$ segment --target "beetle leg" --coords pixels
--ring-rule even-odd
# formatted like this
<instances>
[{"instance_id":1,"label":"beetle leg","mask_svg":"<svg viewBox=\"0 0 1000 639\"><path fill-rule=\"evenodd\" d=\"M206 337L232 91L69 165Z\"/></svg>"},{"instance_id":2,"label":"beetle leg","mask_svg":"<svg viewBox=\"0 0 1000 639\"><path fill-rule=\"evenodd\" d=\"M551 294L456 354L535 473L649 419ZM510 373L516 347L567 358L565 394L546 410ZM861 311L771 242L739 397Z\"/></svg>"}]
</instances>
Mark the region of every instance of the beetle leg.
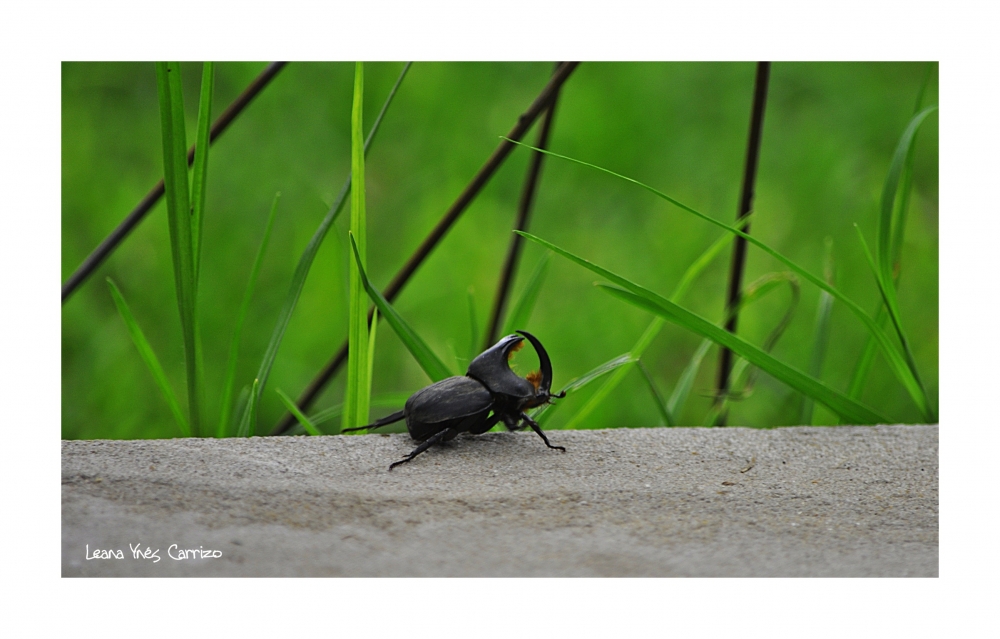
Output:
<instances>
[{"instance_id":1,"label":"beetle leg","mask_svg":"<svg viewBox=\"0 0 1000 639\"><path fill-rule=\"evenodd\" d=\"M397 466L410 461L415 457L426 450L433 445L441 442L447 438L449 439L459 432L452 428L448 428L438 432L423 442L418 446L405 458L390 465L389 468L390 471Z\"/></svg>"},{"instance_id":2,"label":"beetle leg","mask_svg":"<svg viewBox=\"0 0 1000 639\"><path fill-rule=\"evenodd\" d=\"M367 429L370 430L375 429L401 420L405 417L403 409L365 426L348 428L339 432L343 433Z\"/></svg>"},{"instance_id":3,"label":"beetle leg","mask_svg":"<svg viewBox=\"0 0 1000 639\"><path fill-rule=\"evenodd\" d=\"M490 430L496 423L500 421L500 415L494 413L488 419L484 419L480 425L473 425L469 427L468 431L473 434L482 434Z\"/></svg>"},{"instance_id":4,"label":"beetle leg","mask_svg":"<svg viewBox=\"0 0 1000 639\"><path fill-rule=\"evenodd\" d=\"M565 448L561 446L553 446L541 429L538 423L533 420L526 414L522 412L520 415L520 419L527 423L543 440L549 448L556 449L566 452Z\"/></svg>"}]
</instances>

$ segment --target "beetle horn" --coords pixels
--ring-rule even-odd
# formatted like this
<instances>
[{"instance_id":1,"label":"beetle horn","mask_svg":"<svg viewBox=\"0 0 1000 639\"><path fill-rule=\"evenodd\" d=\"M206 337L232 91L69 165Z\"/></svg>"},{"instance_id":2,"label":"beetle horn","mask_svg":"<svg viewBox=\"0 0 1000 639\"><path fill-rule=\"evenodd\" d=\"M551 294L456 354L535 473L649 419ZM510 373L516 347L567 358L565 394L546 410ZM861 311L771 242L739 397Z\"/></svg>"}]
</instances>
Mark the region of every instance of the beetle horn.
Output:
<instances>
[{"instance_id":1,"label":"beetle horn","mask_svg":"<svg viewBox=\"0 0 1000 639\"><path fill-rule=\"evenodd\" d=\"M525 331L517 330L517 333L524 336L531 343L537 354L539 361L540 369L542 377L539 388L539 393L549 394L552 382L552 368L550 359L545 349L537 338L531 334Z\"/></svg>"}]
</instances>

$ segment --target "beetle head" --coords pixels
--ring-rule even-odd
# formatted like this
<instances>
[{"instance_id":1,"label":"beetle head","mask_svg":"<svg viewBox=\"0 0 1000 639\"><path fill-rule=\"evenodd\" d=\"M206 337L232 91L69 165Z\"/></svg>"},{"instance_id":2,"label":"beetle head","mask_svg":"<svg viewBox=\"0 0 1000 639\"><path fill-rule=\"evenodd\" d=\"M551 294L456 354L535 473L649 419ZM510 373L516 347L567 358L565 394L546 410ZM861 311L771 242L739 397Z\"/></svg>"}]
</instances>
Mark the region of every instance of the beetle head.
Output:
<instances>
[{"instance_id":1,"label":"beetle head","mask_svg":"<svg viewBox=\"0 0 1000 639\"><path fill-rule=\"evenodd\" d=\"M508 335L472 360L466 374L484 384L493 393L519 398L527 398L536 394L534 386L527 380L516 375L510 368L508 361L513 351L522 345L523 338L517 335Z\"/></svg>"}]
</instances>

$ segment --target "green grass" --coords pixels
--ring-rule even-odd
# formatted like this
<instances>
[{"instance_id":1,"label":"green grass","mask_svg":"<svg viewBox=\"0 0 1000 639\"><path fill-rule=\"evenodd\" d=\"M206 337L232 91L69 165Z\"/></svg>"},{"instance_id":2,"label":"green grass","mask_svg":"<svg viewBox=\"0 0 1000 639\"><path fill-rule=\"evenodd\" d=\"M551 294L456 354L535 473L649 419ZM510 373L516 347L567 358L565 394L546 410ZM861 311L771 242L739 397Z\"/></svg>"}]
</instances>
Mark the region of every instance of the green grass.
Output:
<instances>
[{"instance_id":1,"label":"green grass","mask_svg":"<svg viewBox=\"0 0 1000 639\"><path fill-rule=\"evenodd\" d=\"M862 424L888 423L887 419L843 394L768 355L766 352L651 291L537 237L527 233L520 233L525 237L544 246L583 267L611 281L618 286L598 285L613 295L629 303L650 311L668 320L726 347L796 390L821 402L846 419Z\"/></svg>"},{"instance_id":2,"label":"green grass","mask_svg":"<svg viewBox=\"0 0 1000 639\"><path fill-rule=\"evenodd\" d=\"M193 397L202 435L268 433L287 407L268 382L296 396L328 361L348 333L349 268L356 261L347 216L338 216L350 188L338 190L351 165L354 64L291 64L212 147L210 187L198 156L188 182L189 249L168 206L156 208L100 270L119 284L150 353L159 355L161 380L143 370L150 367L105 288L89 281L63 307L63 437L166 437L181 433L160 381ZM774 253L755 245L748 254L747 281L788 269L802 281L802 308L770 351L764 346L787 304L785 295L768 295L741 309L739 339L894 422L934 421L937 413L937 119L912 106L937 102L936 64L774 64L751 236ZM561 155L584 158L656 189L704 216L670 205L625 181L608 179L581 163L548 161L537 194L532 233L612 270L715 326L724 313L726 259L700 260L713 243L729 244L704 220L733 220L738 196L753 78L753 64L584 64L565 85L549 148ZM525 328L542 338L553 359L556 391L572 384L573 391L543 414L547 428L702 424L713 408L714 342L689 328L593 288L593 275L526 242L504 329ZM365 163L367 239L364 272L370 284L388 282L552 73L550 64L431 64L370 63L363 67L368 96L396 96L384 122L375 99L360 105L380 143ZM165 171L155 64L65 64L63 76L63 273L67 275ZM488 316L530 154L515 152L390 306L441 364L434 375L459 373L482 346L480 319ZM183 62L181 82L168 81L171 130L186 129L168 143L172 151L199 142L206 95L225 105L259 72L261 64L217 63L212 71ZM741 402L729 397L730 423L763 427L804 422L803 395L765 372L753 383L754 365L742 360ZM373 411L402 406L378 404L374 398L402 399L434 379L394 329L366 349ZM324 433L338 430L315 419L345 404L345 369L305 414ZM823 275L825 238L838 247L836 284ZM810 420L818 424L856 421L818 408ZM817 336L824 332L832 345L816 368ZM267 202L281 189L281 214L270 223ZM776 257L780 256L842 295L841 299ZM187 114L173 107L174 95L200 107ZM853 224L869 239L872 270ZM697 271L681 298L674 295L690 270ZM176 204L183 167L171 182ZM857 315L862 307L881 336ZM192 407L177 395L187 422Z\"/></svg>"},{"instance_id":3,"label":"green grass","mask_svg":"<svg viewBox=\"0 0 1000 639\"><path fill-rule=\"evenodd\" d=\"M147 366L169 407L179 428L181 435L185 437L191 436L191 427L181 408L180 404L168 380L161 364L117 286L110 277L106 279L114 302L142 359Z\"/></svg>"},{"instance_id":4,"label":"green grass","mask_svg":"<svg viewBox=\"0 0 1000 639\"><path fill-rule=\"evenodd\" d=\"M156 63L158 93L160 102L165 197L167 206L177 302L182 326L188 396L188 412L192 435L201 435L201 407L202 391L197 319L196 229L191 228L197 220L191 214L183 99L181 86L180 67L178 63ZM207 145L204 146L202 169L207 167Z\"/></svg>"},{"instance_id":5,"label":"green grass","mask_svg":"<svg viewBox=\"0 0 1000 639\"><path fill-rule=\"evenodd\" d=\"M355 72L354 95L351 123L352 145L352 173L350 234L356 261L349 262L349 283L350 291L349 308L347 377L342 430L368 424L370 392L368 330L367 312L368 304L361 273L365 270L366 232L364 154L362 114L364 88L363 77L363 63L357 62Z\"/></svg>"},{"instance_id":6,"label":"green grass","mask_svg":"<svg viewBox=\"0 0 1000 639\"><path fill-rule=\"evenodd\" d=\"M516 144L603 172L640 187L707 222L711 223L745 239L842 303L860 319L875 338L889 362L895 375L907 390L927 422L936 422L936 414L930 405L926 389L919 377L915 362L894 310L892 287L888 286L876 275L880 290L903 345L903 353L899 352L881 327L856 303L836 289L753 236L704 214L668 195L646 184L596 165L510 140ZM905 132L900 146L911 140L916 128L934 108L929 108L914 118ZM896 164L894 160L887 183L893 180Z\"/></svg>"}]
</instances>

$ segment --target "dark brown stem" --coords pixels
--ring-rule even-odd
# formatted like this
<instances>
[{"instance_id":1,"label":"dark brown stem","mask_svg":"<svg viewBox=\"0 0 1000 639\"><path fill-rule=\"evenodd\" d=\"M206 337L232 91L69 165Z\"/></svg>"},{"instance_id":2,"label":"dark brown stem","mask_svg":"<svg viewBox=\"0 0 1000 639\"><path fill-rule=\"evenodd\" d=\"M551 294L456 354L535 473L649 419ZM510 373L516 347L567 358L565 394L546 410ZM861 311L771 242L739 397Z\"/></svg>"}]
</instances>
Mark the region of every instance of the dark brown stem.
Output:
<instances>
[{"instance_id":1,"label":"dark brown stem","mask_svg":"<svg viewBox=\"0 0 1000 639\"><path fill-rule=\"evenodd\" d=\"M759 62L757 67L752 111L740 202L737 216L737 220L750 213L752 209L761 140L762 127L766 102L770 70L770 62ZM738 236L734 244L728 288L726 309L736 309L741 293L742 280L746 257L746 239ZM723 348L720 355L717 383L718 392L716 397L723 398L728 394L729 378L732 367L732 352L727 348ZM738 312L733 312L726 323L725 329L734 334L737 328ZM726 411L721 411L715 426L725 426ZM745 233L750 233L750 226L748 222L743 229Z\"/></svg>"},{"instance_id":2,"label":"dark brown stem","mask_svg":"<svg viewBox=\"0 0 1000 639\"><path fill-rule=\"evenodd\" d=\"M483 351L489 348L495 341L506 306L515 272L519 263L519 258L524 238L515 232L512 236L498 286L489 324L484 337ZM524 185L519 205L518 215L514 226L515 230L527 231L528 223L545 154L534 152ZM546 150L559 95L557 90L550 106L546 111L535 147ZM558 62L554 71L558 71L560 65Z\"/></svg>"},{"instance_id":3,"label":"dark brown stem","mask_svg":"<svg viewBox=\"0 0 1000 639\"><path fill-rule=\"evenodd\" d=\"M502 164L516 145L504 139L438 223L396 275L383 292L384 297L391 303L415 272ZM518 142L544 110L550 105L556 94L579 63L575 62L564 62L530 106L520 117L506 137ZM313 380L297 400L297 404L303 412L308 409L347 358L348 346L346 341L325 367ZM282 435L296 424L295 418L287 413L272 431L271 435ZM370 324L373 313L371 309L368 316Z\"/></svg>"},{"instance_id":4,"label":"dark brown stem","mask_svg":"<svg viewBox=\"0 0 1000 639\"><path fill-rule=\"evenodd\" d=\"M102 263L146 216L164 194L164 183L161 179L114 230L93 250L62 286L62 302L64 303L75 291ZM210 131L210 145L272 80L288 62L271 62L226 109L214 122ZM195 148L192 144L188 151L187 160L189 166L193 163Z\"/></svg>"}]
</instances>

